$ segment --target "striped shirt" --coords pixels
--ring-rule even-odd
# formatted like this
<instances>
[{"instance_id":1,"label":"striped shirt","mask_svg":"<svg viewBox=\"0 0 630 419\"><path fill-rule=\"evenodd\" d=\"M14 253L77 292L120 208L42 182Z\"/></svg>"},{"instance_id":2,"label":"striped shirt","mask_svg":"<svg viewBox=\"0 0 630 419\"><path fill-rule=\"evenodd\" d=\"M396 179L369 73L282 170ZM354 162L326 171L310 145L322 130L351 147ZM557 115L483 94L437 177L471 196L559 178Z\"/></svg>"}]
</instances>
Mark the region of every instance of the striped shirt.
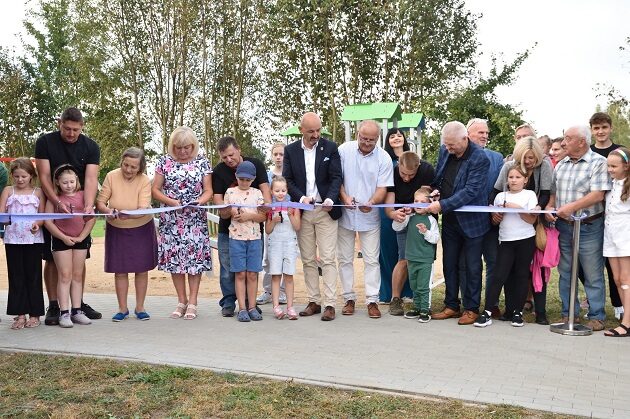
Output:
<instances>
[{"instance_id":1,"label":"striped shirt","mask_svg":"<svg viewBox=\"0 0 630 419\"><path fill-rule=\"evenodd\" d=\"M607 160L603 157L589 149L585 154L576 161L572 161L568 156L563 159L557 164L555 169L552 190L556 195L556 207L561 207L582 198L592 191L607 191L611 189L611 180L607 171ZM604 211L604 203L603 200L590 207L583 209L591 216L598 214Z\"/></svg>"}]
</instances>

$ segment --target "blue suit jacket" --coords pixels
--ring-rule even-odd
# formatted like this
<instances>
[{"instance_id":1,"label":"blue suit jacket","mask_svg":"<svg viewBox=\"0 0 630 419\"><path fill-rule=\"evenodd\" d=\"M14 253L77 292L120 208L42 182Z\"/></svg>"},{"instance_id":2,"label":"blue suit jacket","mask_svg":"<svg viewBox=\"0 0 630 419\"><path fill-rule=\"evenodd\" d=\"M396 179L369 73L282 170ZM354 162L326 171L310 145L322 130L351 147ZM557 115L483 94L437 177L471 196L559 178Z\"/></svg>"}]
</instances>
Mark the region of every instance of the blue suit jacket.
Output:
<instances>
[{"instance_id":1,"label":"blue suit jacket","mask_svg":"<svg viewBox=\"0 0 630 419\"><path fill-rule=\"evenodd\" d=\"M486 188L490 163L483 148L469 141L469 149L465 154L454 183L453 196L439 200L443 213L450 212L465 205L488 206L488 196ZM475 238L483 235L490 229L489 213L454 212L456 217L465 235L470 238ZM446 164L450 155L443 144L440 149L433 186L439 189L442 183Z\"/></svg>"},{"instance_id":2,"label":"blue suit jacket","mask_svg":"<svg viewBox=\"0 0 630 419\"><path fill-rule=\"evenodd\" d=\"M320 137L317 145L315 161L315 182L322 201L329 198L336 204L339 204L339 193L342 182L342 173L340 157L335 143ZM286 146L284 151L283 174L287 181L289 194L292 200L298 202L304 196L306 196L306 173L304 155L304 151L302 147L302 138ZM334 221L341 217L341 207L333 207L329 214Z\"/></svg>"}]
</instances>

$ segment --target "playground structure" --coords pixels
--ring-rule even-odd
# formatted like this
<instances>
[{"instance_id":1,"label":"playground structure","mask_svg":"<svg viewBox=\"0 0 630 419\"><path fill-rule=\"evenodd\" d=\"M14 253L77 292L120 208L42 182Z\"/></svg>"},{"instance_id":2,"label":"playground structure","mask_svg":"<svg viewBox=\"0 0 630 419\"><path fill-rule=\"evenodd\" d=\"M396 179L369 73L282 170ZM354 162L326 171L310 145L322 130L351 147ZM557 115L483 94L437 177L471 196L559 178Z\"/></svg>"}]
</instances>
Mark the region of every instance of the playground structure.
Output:
<instances>
[{"instance_id":1,"label":"playground structure","mask_svg":"<svg viewBox=\"0 0 630 419\"><path fill-rule=\"evenodd\" d=\"M375 120L381 123L382 134L379 146L384 147L384 142L388 129L393 128L397 128L407 133L407 139L412 150L416 152L422 157L422 131L426 126L426 121L423 113L403 113L399 104L394 102L379 102L375 103L359 104L345 106L341 116L344 127L344 141L351 141L353 128L356 130L356 124L364 120ZM294 125L280 134L287 138L287 142L291 138L301 137L299 130L299 125ZM332 135L326 128L322 128L321 134L326 137L331 137Z\"/></svg>"}]
</instances>

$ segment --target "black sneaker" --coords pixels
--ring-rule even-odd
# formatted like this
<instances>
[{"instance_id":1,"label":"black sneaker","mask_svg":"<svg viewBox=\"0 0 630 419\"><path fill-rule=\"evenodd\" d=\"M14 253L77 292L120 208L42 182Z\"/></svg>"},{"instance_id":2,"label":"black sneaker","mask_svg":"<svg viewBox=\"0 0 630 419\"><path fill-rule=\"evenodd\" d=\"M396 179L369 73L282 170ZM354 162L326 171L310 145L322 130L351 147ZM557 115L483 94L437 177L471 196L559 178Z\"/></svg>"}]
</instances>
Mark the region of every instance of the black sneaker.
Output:
<instances>
[{"instance_id":1,"label":"black sneaker","mask_svg":"<svg viewBox=\"0 0 630 419\"><path fill-rule=\"evenodd\" d=\"M224 306L221 311L222 316L225 317L233 317L235 312L235 307L233 306Z\"/></svg>"},{"instance_id":2,"label":"black sneaker","mask_svg":"<svg viewBox=\"0 0 630 419\"><path fill-rule=\"evenodd\" d=\"M546 314L542 313L537 313L535 322L540 325L549 325L549 322L547 317Z\"/></svg>"},{"instance_id":3,"label":"black sneaker","mask_svg":"<svg viewBox=\"0 0 630 419\"><path fill-rule=\"evenodd\" d=\"M479 315L477 319L473 324L476 327L486 327L492 324L492 321L491 312L490 312L486 310Z\"/></svg>"},{"instance_id":4,"label":"black sneaker","mask_svg":"<svg viewBox=\"0 0 630 419\"><path fill-rule=\"evenodd\" d=\"M420 311L414 308L414 309L406 311L404 314L404 318L409 319L415 319L419 317L420 313Z\"/></svg>"},{"instance_id":5,"label":"black sneaker","mask_svg":"<svg viewBox=\"0 0 630 419\"><path fill-rule=\"evenodd\" d=\"M60 325L59 324L60 309L58 305L59 304L51 304L48 308L46 312L45 319L45 325L54 326Z\"/></svg>"},{"instance_id":6,"label":"black sneaker","mask_svg":"<svg viewBox=\"0 0 630 419\"><path fill-rule=\"evenodd\" d=\"M517 312L515 311L512 317L511 324L512 326L517 327L522 327L524 324L521 312Z\"/></svg>"},{"instance_id":7,"label":"black sneaker","mask_svg":"<svg viewBox=\"0 0 630 419\"><path fill-rule=\"evenodd\" d=\"M87 317L92 320L102 319L102 314L94 309L86 303L82 302L81 305L81 310L85 315Z\"/></svg>"},{"instance_id":8,"label":"black sneaker","mask_svg":"<svg viewBox=\"0 0 630 419\"><path fill-rule=\"evenodd\" d=\"M428 323L431 319L431 317L428 311L420 311L418 317L418 322L424 323Z\"/></svg>"}]
</instances>

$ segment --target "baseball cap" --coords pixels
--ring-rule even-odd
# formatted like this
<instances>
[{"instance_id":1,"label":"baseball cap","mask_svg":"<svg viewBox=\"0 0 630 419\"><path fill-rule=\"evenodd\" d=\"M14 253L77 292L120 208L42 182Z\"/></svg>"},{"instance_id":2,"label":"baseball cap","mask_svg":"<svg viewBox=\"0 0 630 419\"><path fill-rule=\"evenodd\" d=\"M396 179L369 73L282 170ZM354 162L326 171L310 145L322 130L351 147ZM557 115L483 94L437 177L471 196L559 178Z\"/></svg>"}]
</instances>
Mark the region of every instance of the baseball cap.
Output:
<instances>
[{"instance_id":1,"label":"baseball cap","mask_svg":"<svg viewBox=\"0 0 630 419\"><path fill-rule=\"evenodd\" d=\"M249 161L242 161L238 166L235 174L237 178L241 178L254 179L256 176L256 169L253 163Z\"/></svg>"}]
</instances>

